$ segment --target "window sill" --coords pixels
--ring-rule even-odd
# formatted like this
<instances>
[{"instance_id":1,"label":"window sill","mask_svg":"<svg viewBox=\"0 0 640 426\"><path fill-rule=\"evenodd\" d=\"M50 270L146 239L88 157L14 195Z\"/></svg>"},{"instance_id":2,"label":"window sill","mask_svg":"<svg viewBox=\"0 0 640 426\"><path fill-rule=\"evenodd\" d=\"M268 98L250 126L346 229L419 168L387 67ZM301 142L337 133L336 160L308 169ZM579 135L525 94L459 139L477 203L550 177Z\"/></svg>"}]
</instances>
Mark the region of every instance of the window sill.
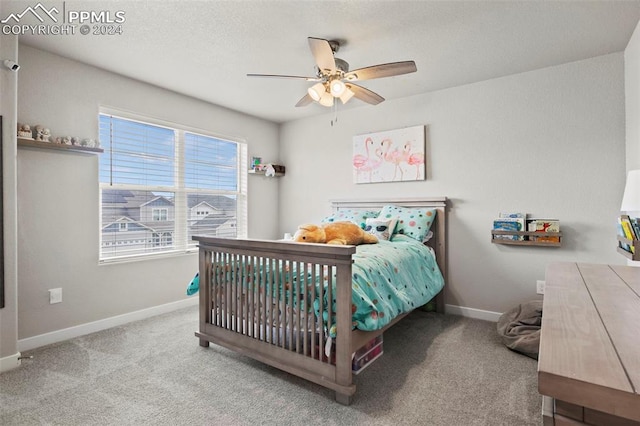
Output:
<instances>
[{"instance_id":1,"label":"window sill","mask_svg":"<svg viewBox=\"0 0 640 426\"><path fill-rule=\"evenodd\" d=\"M144 254L133 256L113 257L115 258L100 259L98 263L101 266L113 265L117 264L130 263L151 260L165 259L174 257L178 257L186 255L193 255L198 253L198 247L193 247L185 250L178 250L169 252Z\"/></svg>"}]
</instances>

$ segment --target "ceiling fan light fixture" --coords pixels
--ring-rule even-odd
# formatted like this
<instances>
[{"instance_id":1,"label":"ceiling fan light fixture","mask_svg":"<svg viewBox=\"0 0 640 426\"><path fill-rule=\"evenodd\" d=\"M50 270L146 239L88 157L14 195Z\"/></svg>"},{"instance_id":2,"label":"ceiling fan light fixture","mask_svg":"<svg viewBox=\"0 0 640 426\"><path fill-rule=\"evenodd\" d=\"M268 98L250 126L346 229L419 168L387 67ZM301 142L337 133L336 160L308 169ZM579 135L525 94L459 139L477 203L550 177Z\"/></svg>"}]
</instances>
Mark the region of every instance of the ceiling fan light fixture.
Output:
<instances>
[{"instance_id":1,"label":"ceiling fan light fixture","mask_svg":"<svg viewBox=\"0 0 640 426\"><path fill-rule=\"evenodd\" d=\"M326 89L323 83L319 82L314 85L308 89L308 93L311 98L316 102L320 102L321 98L326 91Z\"/></svg>"},{"instance_id":2,"label":"ceiling fan light fixture","mask_svg":"<svg viewBox=\"0 0 640 426\"><path fill-rule=\"evenodd\" d=\"M349 64L341 58L335 58L335 54L340 46L340 42L336 40L327 40L314 37L308 37L309 47L315 62L315 77L288 75L258 74L246 74L251 77L262 77L296 79L312 82L312 86L307 88L307 93L296 103L296 107L306 106L314 102L326 107L337 106L337 99L341 100L344 105L353 97L371 105L376 105L385 100L382 96L354 82L396 76L416 72L417 68L413 60L378 64L349 71Z\"/></svg>"},{"instance_id":3,"label":"ceiling fan light fixture","mask_svg":"<svg viewBox=\"0 0 640 426\"><path fill-rule=\"evenodd\" d=\"M354 92L347 87L345 85L345 89L342 95L339 97L343 104L346 104L355 94Z\"/></svg>"},{"instance_id":4,"label":"ceiling fan light fixture","mask_svg":"<svg viewBox=\"0 0 640 426\"><path fill-rule=\"evenodd\" d=\"M345 85L340 79L336 78L337 79L333 79L330 83L330 93L335 97L340 97L345 91L346 87Z\"/></svg>"},{"instance_id":5,"label":"ceiling fan light fixture","mask_svg":"<svg viewBox=\"0 0 640 426\"><path fill-rule=\"evenodd\" d=\"M329 92L325 91L322 95L318 101L322 106L329 107L333 106L334 100L334 98Z\"/></svg>"}]
</instances>

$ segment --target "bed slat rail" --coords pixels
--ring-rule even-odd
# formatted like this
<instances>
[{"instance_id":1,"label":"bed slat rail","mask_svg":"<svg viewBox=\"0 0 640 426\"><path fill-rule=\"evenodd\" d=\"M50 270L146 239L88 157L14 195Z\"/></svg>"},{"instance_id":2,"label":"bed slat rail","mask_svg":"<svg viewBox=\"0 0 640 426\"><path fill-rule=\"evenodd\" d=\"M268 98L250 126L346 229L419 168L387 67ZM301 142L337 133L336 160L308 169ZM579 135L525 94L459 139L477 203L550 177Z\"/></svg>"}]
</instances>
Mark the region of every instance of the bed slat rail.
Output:
<instances>
[{"instance_id":1,"label":"bed slat rail","mask_svg":"<svg viewBox=\"0 0 640 426\"><path fill-rule=\"evenodd\" d=\"M208 346L209 342L216 343L335 390L346 399L355 392L351 372L351 304L352 256L355 252L355 246L338 246L255 240L238 240L198 236L200 255L200 325L198 335L201 346ZM337 328L337 342L328 341L328 330L335 324ZM324 313L325 319L315 312ZM335 313L332 302L336 300Z\"/></svg>"}]
</instances>

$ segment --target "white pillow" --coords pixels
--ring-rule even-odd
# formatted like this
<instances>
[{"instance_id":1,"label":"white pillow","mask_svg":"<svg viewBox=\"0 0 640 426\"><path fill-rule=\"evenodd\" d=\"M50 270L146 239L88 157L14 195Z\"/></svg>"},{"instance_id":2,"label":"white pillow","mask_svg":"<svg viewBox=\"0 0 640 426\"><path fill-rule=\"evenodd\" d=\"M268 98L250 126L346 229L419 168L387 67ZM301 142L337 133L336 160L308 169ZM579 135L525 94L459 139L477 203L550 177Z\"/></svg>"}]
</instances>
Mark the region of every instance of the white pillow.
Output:
<instances>
[{"instance_id":1,"label":"white pillow","mask_svg":"<svg viewBox=\"0 0 640 426\"><path fill-rule=\"evenodd\" d=\"M376 236L380 240L390 240L395 228L397 222L396 218L388 218L383 219L379 218L367 218L365 225L365 231L371 234Z\"/></svg>"}]
</instances>

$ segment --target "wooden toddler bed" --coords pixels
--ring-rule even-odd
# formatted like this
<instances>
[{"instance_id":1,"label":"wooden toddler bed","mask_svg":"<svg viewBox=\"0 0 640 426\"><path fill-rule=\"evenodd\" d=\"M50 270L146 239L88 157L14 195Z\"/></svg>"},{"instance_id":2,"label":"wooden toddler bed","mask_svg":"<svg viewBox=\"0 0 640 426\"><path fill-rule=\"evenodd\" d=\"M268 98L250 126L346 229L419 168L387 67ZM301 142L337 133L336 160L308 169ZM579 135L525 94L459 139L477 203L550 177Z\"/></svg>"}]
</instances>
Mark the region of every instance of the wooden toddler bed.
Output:
<instances>
[{"instance_id":1,"label":"wooden toddler bed","mask_svg":"<svg viewBox=\"0 0 640 426\"><path fill-rule=\"evenodd\" d=\"M282 241L249 240L196 236L199 246L199 330L196 334L202 347L207 347L212 342L333 390L339 403L348 405L356 389L352 376L352 355L409 313L403 311L382 328L371 331L353 330L355 306L352 302L352 284L356 285L352 271L355 246L339 246L320 244L306 244ZM353 201L332 201L333 213L358 210L379 210L386 204L409 208L434 209L437 213L431 229L434 235L427 243L435 252L437 266L432 266L446 278L446 197L433 198ZM443 289L435 298L437 312L444 312Z\"/></svg>"}]
</instances>

